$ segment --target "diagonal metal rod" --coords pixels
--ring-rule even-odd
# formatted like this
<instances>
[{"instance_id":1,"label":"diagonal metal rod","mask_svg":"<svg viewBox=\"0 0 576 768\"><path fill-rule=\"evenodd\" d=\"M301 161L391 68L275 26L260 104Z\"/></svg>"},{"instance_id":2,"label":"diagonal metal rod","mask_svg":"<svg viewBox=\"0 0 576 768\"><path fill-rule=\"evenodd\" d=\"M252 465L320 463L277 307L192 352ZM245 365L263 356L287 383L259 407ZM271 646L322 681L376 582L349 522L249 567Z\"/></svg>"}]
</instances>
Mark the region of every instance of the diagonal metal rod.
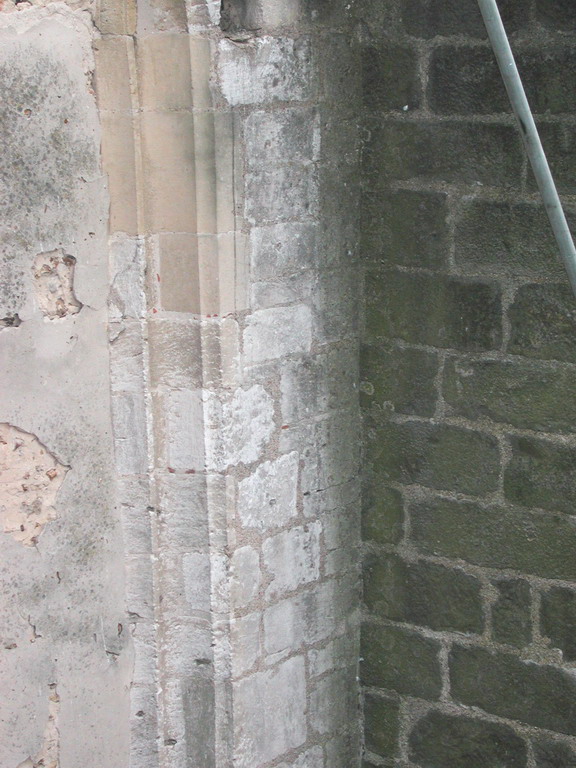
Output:
<instances>
[{"instance_id":1,"label":"diagonal metal rod","mask_svg":"<svg viewBox=\"0 0 576 768\"><path fill-rule=\"evenodd\" d=\"M518 122L520 130L531 164L569 279L573 291L576 296L576 250L557 191L528 102L507 36L501 19L496 0L478 0L479 5L493 50L495 54L513 110Z\"/></svg>"}]
</instances>

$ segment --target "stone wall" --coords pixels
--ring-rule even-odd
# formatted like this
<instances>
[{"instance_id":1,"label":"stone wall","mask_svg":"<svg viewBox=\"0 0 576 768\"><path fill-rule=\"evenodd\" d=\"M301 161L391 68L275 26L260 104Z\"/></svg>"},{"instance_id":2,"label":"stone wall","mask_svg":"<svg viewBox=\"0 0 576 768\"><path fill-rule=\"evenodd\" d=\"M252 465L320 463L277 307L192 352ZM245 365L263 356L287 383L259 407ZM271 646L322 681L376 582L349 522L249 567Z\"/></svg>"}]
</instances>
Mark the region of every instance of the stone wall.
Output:
<instances>
[{"instance_id":1,"label":"stone wall","mask_svg":"<svg viewBox=\"0 0 576 768\"><path fill-rule=\"evenodd\" d=\"M367 290L361 371L366 443L366 484L363 509L364 568L363 681L365 693L366 766L387 766L547 768L576 765L574 648L576 592L574 504L576 500L575 468L576 305L563 272L474 1L402 0L366 17L364 69L365 135L362 247ZM557 0L513 1L500 4L560 190L570 207L575 190L574 135L574 5Z\"/></svg>"},{"instance_id":2,"label":"stone wall","mask_svg":"<svg viewBox=\"0 0 576 768\"><path fill-rule=\"evenodd\" d=\"M349 768L359 762L360 729L357 672L359 629L359 461L356 242L359 89L349 10L345 2L225 3L222 25L219 2L184 3L179 0L19 2L1 2L2 48L0 113L10 149L3 157L5 274L0 339L9 372L1 378L0 461L9 479L1 500L3 604L1 768L126 767Z\"/></svg>"}]
</instances>

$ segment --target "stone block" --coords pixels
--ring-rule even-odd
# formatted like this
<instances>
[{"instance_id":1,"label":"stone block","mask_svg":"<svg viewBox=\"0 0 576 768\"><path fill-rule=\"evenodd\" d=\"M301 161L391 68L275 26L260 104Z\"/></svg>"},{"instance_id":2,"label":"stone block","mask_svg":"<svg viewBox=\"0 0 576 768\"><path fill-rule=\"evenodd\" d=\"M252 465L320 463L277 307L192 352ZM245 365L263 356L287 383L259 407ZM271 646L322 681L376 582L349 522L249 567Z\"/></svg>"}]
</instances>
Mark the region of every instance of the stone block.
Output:
<instances>
[{"instance_id":1,"label":"stone block","mask_svg":"<svg viewBox=\"0 0 576 768\"><path fill-rule=\"evenodd\" d=\"M404 508L402 496L398 490L388 487L374 479L367 482L362 498L362 540L372 541L377 544L398 544L403 535L404 521Z\"/></svg>"},{"instance_id":2,"label":"stone block","mask_svg":"<svg viewBox=\"0 0 576 768\"><path fill-rule=\"evenodd\" d=\"M155 685L135 685L131 686L130 695L130 760L143 768L153 768L158 765L158 746L156 738L150 738L151 731L156 731L158 727L157 716L156 694Z\"/></svg>"},{"instance_id":3,"label":"stone block","mask_svg":"<svg viewBox=\"0 0 576 768\"><path fill-rule=\"evenodd\" d=\"M168 317L150 319L148 323L150 376L154 386L166 387L175 389L182 388L201 387L203 374L201 348L202 340L201 335L202 331L200 320L193 318L180 319L176 320Z\"/></svg>"},{"instance_id":4,"label":"stone block","mask_svg":"<svg viewBox=\"0 0 576 768\"><path fill-rule=\"evenodd\" d=\"M548 277L564 278L564 268L560 261L557 246L543 206L538 203L521 202L515 203L473 200L464 201L456 221L455 240L455 257L457 266L475 274L493 275L498 274L508 277L524 276L537 278Z\"/></svg>"},{"instance_id":5,"label":"stone block","mask_svg":"<svg viewBox=\"0 0 576 768\"><path fill-rule=\"evenodd\" d=\"M159 34L139 37L136 61L139 69L140 103L142 109L163 111L191 109L192 105L192 87L189 37L185 34Z\"/></svg>"},{"instance_id":6,"label":"stone block","mask_svg":"<svg viewBox=\"0 0 576 768\"><path fill-rule=\"evenodd\" d=\"M151 557L147 555L133 555L126 558L126 605L128 613L139 619L154 619L154 600L152 566Z\"/></svg>"},{"instance_id":7,"label":"stone block","mask_svg":"<svg viewBox=\"0 0 576 768\"><path fill-rule=\"evenodd\" d=\"M369 272L366 277L367 304L366 331L367 340L373 341L376 337L397 338L409 343L429 345L444 348L454 348L468 351L497 349L501 342L501 302L499 289L492 283L461 278L418 274Z\"/></svg>"},{"instance_id":8,"label":"stone block","mask_svg":"<svg viewBox=\"0 0 576 768\"><path fill-rule=\"evenodd\" d=\"M145 622L141 621L133 625L132 634L132 640L134 648L134 667L133 676L131 681L132 685L148 685L150 681L155 679L158 660L156 642L156 628L154 622Z\"/></svg>"},{"instance_id":9,"label":"stone block","mask_svg":"<svg viewBox=\"0 0 576 768\"><path fill-rule=\"evenodd\" d=\"M391 43L386 40L384 45L378 46L368 46L362 50L362 89L364 105L370 109L387 111L396 110L416 109L420 106L421 98L421 89L418 73L418 59L416 49L408 45L402 45Z\"/></svg>"},{"instance_id":10,"label":"stone block","mask_svg":"<svg viewBox=\"0 0 576 768\"><path fill-rule=\"evenodd\" d=\"M211 601L211 569L209 553L189 552L182 555L182 562L185 598L192 615L204 616L208 617L210 613Z\"/></svg>"},{"instance_id":11,"label":"stone block","mask_svg":"<svg viewBox=\"0 0 576 768\"><path fill-rule=\"evenodd\" d=\"M136 159L134 143L134 131L132 115L119 113L103 113L101 117L102 125L102 162L104 170L108 177L108 184L110 199L110 215L109 228L111 233L118 232L134 235L139 233L137 217L136 176Z\"/></svg>"},{"instance_id":12,"label":"stone block","mask_svg":"<svg viewBox=\"0 0 576 768\"><path fill-rule=\"evenodd\" d=\"M510 437L512 457L505 470L504 477L504 493L508 500L525 506L540 507L545 509L573 514L576 501L576 449L570 446L530 437Z\"/></svg>"},{"instance_id":13,"label":"stone block","mask_svg":"<svg viewBox=\"0 0 576 768\"><path fill-rule=\"evenodd\" d=\"M230 637L232 668L233 677L238 677L250 671L260 656L260 635L261 613L257 612L238 618L232 619L230 626Z\"/></svg>"},{"instance_id":14,"label":"stone block","mask_svg":"<svg viewBox=\"0 0 576 768\"><path fill-rule=\"evenodd\" d=\"M425 416L433 416L435 411L437 396L435 380L438 370L438 358L436 354L423 351L409 349L387 348L383 345L379 346L364 345L361 349L360 365L361 385L361 402L364 407L372 407L383 408L390 404L397 413Z\"/></svg>"},{"instance_id":15,"label":"stone block","mask_svg":"<svg viewBox=\"0 0 576 768\"><path fill-rule=\"evenodd\" d=\"M146 230L153 232L167 232L196 233L196 221L195 165L193 140L194 134L193 115L188 112L145 112L140 115L145 196Z\"/></svg>"},{"instance_id":16,"label":"stone block","mask_svg":"<svg viewBox=\"0 0 576 768\"><path fill-rule=\"evenodd\" d=\"M272 103L278 101L304 101L312 95L311 76L311 42L307 37L301 36L295 39L284 37L264 37L256 38L240 50L237 45L227 40L222 40L219 47L218 70L221 89L225 99L231 105Z\"/></svg>"},{"instance_id":17,"label":"stone block","mask_svg":"<svg viewBox=\"0 0 576 768\"><path fill-rule=\"evenodd\" d=\"M576 370L552 364L519 360L511 361L459 359L451 358L446 361L444 372L443 395L452 412L456 415L471 419L486 418L520 428L548 432L573 432L576 428L576 402L571 394L576 390Z\"/></svg>"},{"instance_id":18,"label":"stone block","mask_svg":"<svg viewBox=\"0 0 576 768\"><path fill-rule=\"evenodd\" d=\"M125 0L123 3L116 0L101 0L98 4L95 19L95 24L99 31L104 35L122 35L131 36L135 34L137 19L136 0Z\"/></svg>"},{"instance_id":19,"label":"stone block","mask_svg":"<svg viewBox=\"0 0 576 768\"><path fill-rule=\"evenodd\" d=\"M170 553L201 552L208 550L209 535L208 530L207 499L206 478L198 475L165 474L158 480L158 507L156 511L160 526L159 533L161 547Z\"/></svg>"},{"instance_id":20,"label":"stone block","mask_svg":"<svg viewBox=\"0 0 576 768\"><path fill-rule=\"evenodd\" d=\"M396 181L413 179L422 182L442 182L472 185L475 190L479 184L489 187L519 188L523 156L520 137L515 126L454 121L380 121L369 124L370 134L365 153L365 168L369 179L378 184L388 180Z\"/></svg>"},{"instance_id":21,"label":"stone block","mask_svg":"<svg viewBox=\"0 0 576 768\"><path fill-rule=\"evenodd\" d=\"M151 532L151 523L149 505L149 482L147 476L125 476L117 480L118 495L121 511L121 518L124 547L127 554L150 554L152 549Z\"/></svg>"},{"instance_id":22,"label":"stone block","mask_svg":"<svg viewBox=\"0 0 576 768\"><path fill-rule=\"evenodd\" d=\"M399 702L395 699L366 692L364 696L364 705L363 710L364 714L366 747L369 751L383 758L393 758L397 757L399 729Z\"/></svg>"},{"instance_id":23,"label":"stone block","mask_svg":"<svg viewBox=\"0 0 576 768\"><path fill-rule=\"evenodd\" d=\"M319 578L320 572L320 538L321 525L318 521L302 527L296 527L266 539L262 546L264 565L273 578L266 592L267 599L273 599L295 589L299 586Z\"/></svg>"},{"instance_id":24,"label":"stone block","mask_svg":"<svg viewBox=\"0 0 576 768\"><path fill-rule=\"evenodd\" d=\"M553 359L571 362L576 362L576 313L574 309L574 296L568 284L531 284L519 287L509 311L511 327L510 341L508 347L510 353L532 358Z\"/></svg>"},{"instance_id":25,"label":"stone block","mask_svg":"<svg viewBox=\"0 0 576 768\"><path fill-rule=\"evenodd\" d=\"M235 761L239 768L254 768L276 759L289 750L301 746L307 738L306 715L306 689L304 659L297 655L273 669L255 673L234 684L233 693L236 753Z\"/></svg>"},{"instance_id":26,"label":"stone block","mask_svg":"<svg viewBox=\"0 0 576 768\"><path fill-rule=\"evenodd\" d=\"M389 264L420 267L428 269L442 269L446 264L448 250L447 195L443 192L423 192L407 190L392 191L382 190L377 186L365 192L361 211L362 217L361 239L363 251L370 260L382 260Z\"/></svg>"},{"instance_id":27,"label":"stone block","mask_svg":"<svg viewBox=\"0 0 576 768\"><path fill-rule=\"evenodd\" d=\"M249 546L244 546L235 550L230 560L230 601L233 609L243 608L256 597L259 591L261 579L259 554L257 550Z\"/></svg>"},{"instance_id":28,"label":"stone block","mask_svg":"<svg viewBox=\"0 0 576 768\"><path fill-rule=\"evenodd\" d=\"M298 595L279 602L264 611L264 644L269 663L274 663L299 649L304 644L316 644L335 634L349 631L356 626L358 603L358 588L356 575L352 578L334 579L312 587ZM317 657L314 662L316 668L323 662ZM351 663L349 656L347 664Z\"/></svg>"},{"instance_id":29,"label":"stone block","mask_svg":"<svg viewBox=\"0 0 576 768\"><path fill-rule=\"evenodd\" d=\"M431 56L428 85L430 105L432 110L440 114L485 114L510 112L509 100L492 49L477 46L445 45L435 48Z\"/></svg>"},{"instance_id":30,"label":"stone block","mask_svg":"<svg viewBox=\"0 0 576 768\"><path fill-rule=\"evenodd\" d=\"M369 610L378 616L401 622L428 627L437 631L449 630L467 633L481 633L484 625L480 581L456 568L450 568L423 561L407 563L397 555L368 555L364 564L364 601Z\"/></svg>"},{"instance_id":31,"label":"stone block","mask_svg":"<svg viewBox=\"0 0 576 768\"><path fill-rule=\"evenodd\" d=\"M530 584L522 579L506 578L501 578L492 581L492 586L498 590L498 597L492 606L492 633L496 642L522 647L529 644L532 638L531 615L531 595Z\"/></svg>"},{"instance_id":32,"label":"stone block","mask_svg":"<svg viewBox=\"0 0 576 768\"><path fill-rule=\"evenodd\" d=\"M129 114L132 110L132 86L130 74L130 58L133 54L133 41L128 37L120 36L118 37L103 37L96 41L94 47L95 62L96 90L98 106L101 111L122 111Z\"/></svg>"},{"instance_id":33,"label":"stone block","mask_svg":"<svg viewBox=\"0 0 576 768\"><path fill-rule=\"evenodd\" d=\"M209 621L180 617L172 618L164 624L164 641L163 650L165 654L165 671L168 677L178 677L182 678L197 675L200 668L205 670L204 675L210 670L213 656L211 627Z\"/></svg>"},{"instance_id":34,"label":"stone block","mask_svg":"<svg viewBox=\"0 0 576 768\"><path fill-rule=\"evenodd\" d=\"M500 467L500 452L497 440L493 436L459 427L418 421L410 421L402 423L388 423L372 430L366 450L366 460L369 466L378 470L383 481L389 481L420 485L474 495L484 495L494 491L498 486Z\"/></svg>"},{"instance_id":35,"label":"stone block","mask_svg":"<svg viewBox=\"0 0 576 768\"><path fill-rule=\"evenodd\" d=\"M560 668L523 661L514 655L494 652L486 649L454 645L450 654L449 661L452 697L465 705L478 707L491 714L522 722L537 727L573 735L576 730L576 723L573 716L576 690L576 680L571 673Z\"/></svg>"},{"instance_id":36,"label":"stone block","mask_svg":"<svg viewBox=\"0 0 576 768\"><path fill-rule=\"evenodd\" d=\"M179 389L168 392L165 397L166 431L168 464L171 469L193 470L195 471L204 469L207 460L212 460L206 457L206 447L204 439L204 398L202 390Z\"/></svg>"},{"instance_id":37,"label":"stone block","mask_svg":"<svg viewBox=\"0 0 576 768\"><path fill-rule=\"evenodd\" d=\"M129 393L135 396L144 392L144 370L142 330L139 322L126 321L118 324L110 324L109 329L113 336L110 342L110 365L111 389L115 396L121 393Z\"/></svg>"},{"instance_id":38,"label":"stone block","mask_svg":"<svg viewBox=\"0 0 576 768\"><path fill-rule=\"evenodd\" d=\"M146 314L145 267L142 249L142 241L138 238L132 238L121 233L117 233L109 239L110 279L111 283L109 299L110 320L142 319Z\"/></svg>"},{"instance_id":39,"label":"stone block","mask_svg":"<svg viewBox=\"0 0 576 768\"><path fill-rule=\"evenodd\" d=\"M574 194L576 190L576 182L573 171L573 158L576 147L575 136L561 122L537 120L537 127L559 194ZM530 167L528 174L528 190L537 192L537 184Z\"/></svg>"},{"instance_id":40,"label":"stone block","mask_svg":"<svg viewBox=\"0 0 576 768\"><path fill-rule=\"evenodd\" d=\"M435 701L439 697L441 689L441 674L438 656L440 646L437 641L424 637L416 632L399 627L383 626L365 623L362 629L361 656L363 660L361 664L361 678L364 685L395 690L399 693Z\"/></svg>"},{"instance_id":41,"label":"stone block","mask_svg":"<svg viewBox=\"0 0 576 768\"><path fill-rule=\"evenodd\" d=\"M304 305L297 305L292 307L284 307L262 310L254 313L247 318L247 326L244 332L244 351L247 364L254 364L276 359L291 354L301 354L309 352L312 339L312 329L311 314L309 308Z\"/></svg>"},{"instance_id":42,"label":"stone block","mask_svg":"<svg viewBox=\"0 0 576 768\"><path fill-rule=\"evenodd\" d=\"M118 472L125 475L146 474L148 467L148 447L146 423L146 407L143 393L122 392L114 394L112 398L112 407L116 464Z\"/></svg>"},{"instance_id":43,"label":"stone block","mask_svg":"<svg viewBox=\"0 0 576 768\"><path fill-rule=\"evenodd\" d=\"M573 663L576 659L576 594L573 590L562 587L552 587L548 590L543 592L541 599L540 626L542 635L548 638L552 646L561 650L565 661Z\"/></svg>"},{"instance_id":44,"label":"stone block","mask_svg":"<svg viewBox=\"0 0 576 768\"><path fill-rule=\"evenodd\" d=\"M273 461L265 462L258 466L254 473L238 483L238 513L243 527L256 528L261 531L283 526L296 516L299 458L297 452L291 452Z\"/></svg>"},{"instance_id":45,"label":"stone block","mask_svg":"<svg viewBox=\"0 0 576 768\"><path fill-rule=\"evenodd\" d=\"M497 765L501 768L527 768L527 747L525 741L509 727L501 724L468 717L454 716L432 710L419 720L411 731L409 738L410 760L416 764L439 768L446 766L453 768L484 768L489 765Z\"/></svg>"},{"instance_id":46,"label":"stone block","mask_svg":"<svg viewBox=\"0 0 576 768\"><path fill-rule=\"evenodd\" d=\"M477 565L502 569L511 569L546 578L576 580L576 564L570 553L576 545L576 529L570 519L563 515L554 515L550 513L533 513L495 507L484 507L469 503L459 503L446 500L436 500L414 505L411 509L412 538L417 549L423 553L463 560Z\"/></svg>"},{"instance_id":47,"label":"stone block","mask_svg":"<svg viewBox=\"0 0 576 768\"><path fill-rule=\"evenodd\" d=\"M311 269L316 266L316 228L313 223L303 222L287 222L252 228L250 234L251 276L254 281L263 280L275 280L281 276L285 276Z\"/></svg>"},{"instance_id":48,"label":"stone block","mask_svg":"<svg viewBox=\"0 0 576 768\"><path fill-rule=\"evenodd\" d=\"M337 733L344 730L349 726L351 713L355 713L358 708L358 700L359 692L357 686L356 670L355 665L350 668L333 671L311 685L309 718L312 730L320 734Z\"/></svg>"},{"instance_id":49,"label":"stone block","mask_svg":"<svg viewBox=\"0 0 576 768\"><path fill-rule=\"evenodd\" d=\"M437 36L462 35L480 38L486 38L485 27L478 6L473 0L409 0L403 5L402 16L404 28L408 34L425 39ZM527 22L524 3L519 0L505 0L499 4L502 17L509 33L517 30Z\"/></svg>"},{"instance_id":50,"label":"stone block","mask_svg":"<svg viewBox=\"0 0 576 768\"><path fill-rule=\"evenodd\" d=\"M544 738L533 743L533 748L536 768L576 768L576 752L570 744L559 740L545 739Z\"/></svg>"},{"instance_id":51,"label":"stone block","mask_svg":"<svg viewBox=\"0 0 576 768\"><path fill-rule=\"evenodd\" d=\"M256 171L266 164L275 165L289 163L311 163L319 160L320 138L320 122L317 108L306 106L298 106L272 111L251 111L244 122L244 139L249 150L246 162L248 171Z\"/></svg>"},{"instance_id":52,"label":"stone block","mask_svg":"<svg viewBox=\"0 0 576 768\"><path fill-rule=\"evenodd\" d=\"M342 669L348 667L355 662L358 650L356 632L350 631L345 634L327 643L323 648L310 650L308 654L309 673L311 677L317 677L323 675L331 670Z\"/></svg>"},{"instance_id":53,"label":"stone block","mask_svg":"<svg viewBox=\"0 0 576 768\"><path fill-rule=\"evenodd\" d=\"M576 100L574 92L569 86L576 70L576 56L573 47L555 43L557 44L546 49L546 55L542 55L541 49L524 51L520 50L517 56L518 68L521 74L530 106L534 114L573 114L576 110Z\"/></svg>"},{"instance_id":54,"label":"stone block","mask_svg":"<svg viewBox=\"0 0 576 768\"><path fill-rule=\"evenodd\" d=\"M545 26L555 30L569 32L573 32L576 25L576 8L570 0L536 0L536 16L538 21Z\"/></svg>"},{"instance_id":55,"label":"stone block","mask_svg":"<svg viewBox=\"0 0 576 768\"><path fill-rule=\"evenodd\" d=\"M166 311L183 312L200 314L202 310L201 305L201 282L198 239L195 234L165 233L158 236L159 268L159 290L161 307Z\"/></svg>"},{"instance_id":56,"label":"stone block","mask_svg":"<svg viewBox=\"0 0 576 768\"><path fill-rule=\"evenodd\" d=\"M357 371L357 352L353 346L345 347L341 346L336 350L301 360L288 360L283 364L281 378L282 414L283 424L312 419L320 415L336 409L355 407L357 395L356 383Z\"/></svg>"},{"instance_id":57,"label":"stone block","mask_svg":"<svg viewBox=\"0 0 576 768\"><path fill-rule=\"evenodd\" d=\"M277 221L313 216L317 214L319 209L318 196L318 180L316 167L311 164L298 164L294 165L282 164L275 166L264 166L246 173L245 194L245 215L251 224L262 225Z\"/></svg>"},{"instance_id":58,"label":"stone block","mask_svg":"<svg viewBox=\"0 0 576 768\"><path fill-rule=\"evenodd\" d=\"M352 269L341 269L332 271L324 271L318 276L312 295L312 301L314 313L314 332L319 344L324 344L340 341L344 339L355 339L357 335L358 321L358 308L360 301L357 276Z\"/></svg>"}]
</instances>

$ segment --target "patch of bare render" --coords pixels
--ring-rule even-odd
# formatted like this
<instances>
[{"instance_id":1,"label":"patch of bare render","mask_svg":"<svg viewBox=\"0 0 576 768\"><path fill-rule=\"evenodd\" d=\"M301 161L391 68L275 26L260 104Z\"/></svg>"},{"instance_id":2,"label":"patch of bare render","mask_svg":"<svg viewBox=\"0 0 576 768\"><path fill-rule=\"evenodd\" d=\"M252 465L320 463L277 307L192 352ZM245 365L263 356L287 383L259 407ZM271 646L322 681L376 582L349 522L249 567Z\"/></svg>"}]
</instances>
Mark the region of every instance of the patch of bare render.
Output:
<instances>
[{"instance_id":1,"label":"patch of bare render","mask_svg":"<svg viewBox=\"0 0 576 768\"><path fill-rule=\"evenodd\" d=\"M68 315L78 313L82 307L82 303L78 301L74 294L73 283L76 259L64 253L61 248L44 253L38 254L34 261L33 269L36 300L40 309L47 318L51 319L62 318Z\"/></svg>"},{"instance_id":2,"label":"patch of bare render","mask_svg":"<svg viewBox=\"0 0 576 768\"><path fill-rule=\"evenodd\" d=\"M60 745L60 740L58 724L60 705L60 700L57 690L57 685L53 682L49 687L48 719L44 731L42 746L35 758L28 758L17 766L17 768L59 768L60 763L59 759Z\"/></svg>"},{"instance_id":3,"label":"patch of bare render","mask_svg":"<svg viewBox=\"0 0 576 768\"><path fill-rule=\"evenodd\" d=\"M5 533L9 533L18 541L28 546L34 546L44 527L50 521L56 519L57 513L53 506L58 492L69 468L59 462L35 436L6 423L0 423L0 522Z\"/></svg>"}]
</instances>

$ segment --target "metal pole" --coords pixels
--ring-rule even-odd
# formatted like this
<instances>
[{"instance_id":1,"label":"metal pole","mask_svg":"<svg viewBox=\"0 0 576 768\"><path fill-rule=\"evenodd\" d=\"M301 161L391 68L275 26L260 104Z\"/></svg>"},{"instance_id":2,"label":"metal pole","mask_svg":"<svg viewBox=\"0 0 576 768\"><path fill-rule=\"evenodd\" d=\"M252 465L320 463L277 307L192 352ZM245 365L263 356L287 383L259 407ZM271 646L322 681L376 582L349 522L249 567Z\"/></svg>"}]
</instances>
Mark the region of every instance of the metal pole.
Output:
<instances>
[{"instance_id":1,"label":"metal pole","mask_svg":"<svg viewBox=\"0 0 576 768\"><path fill-rule=\"evenodd\" d=\"M513 110L517 119L521 133L543 201L574 293L576 296L576 250L547 160L525 93L505 30L501 19L496 0L478 0L480 8L492 47L494 51Z\"/></svg>"}]
</instances>

